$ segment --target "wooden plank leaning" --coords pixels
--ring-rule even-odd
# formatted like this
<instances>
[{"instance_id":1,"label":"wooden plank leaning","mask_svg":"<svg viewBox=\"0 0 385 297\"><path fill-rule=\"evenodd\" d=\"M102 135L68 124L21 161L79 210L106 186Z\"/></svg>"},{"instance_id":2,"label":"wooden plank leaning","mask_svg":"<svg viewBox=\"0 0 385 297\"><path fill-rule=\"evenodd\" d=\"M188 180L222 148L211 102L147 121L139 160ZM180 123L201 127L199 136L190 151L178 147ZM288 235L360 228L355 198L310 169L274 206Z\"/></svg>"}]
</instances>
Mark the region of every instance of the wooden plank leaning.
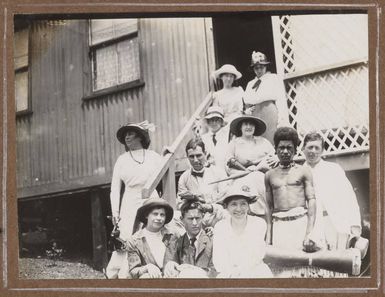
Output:
<instances>
[{"instance_id":1,"label":"wooden plank leaning","mask_svg":"<svg viewBox=\"0 0 385 297\"><path fill-rule=\"evenodd\" d=\"M161 180L165 179L165 184L164 182L163 187L166 191L167 188L167 193L168 194L164 193L165 199L173 206L175 206L176 193L175 180L175 152L179 149L182 144L186 143L187 139L191 132L195 122L202 117L208 108L212 103L212 92L210 92L198 107L194 113L190 118L174 141L170 147L166 147L163 158L162 163L160 167L156 169L151 177L147 182L142 190L142 198L145 199L149 197Z\"/></svg>"}]
</instances>

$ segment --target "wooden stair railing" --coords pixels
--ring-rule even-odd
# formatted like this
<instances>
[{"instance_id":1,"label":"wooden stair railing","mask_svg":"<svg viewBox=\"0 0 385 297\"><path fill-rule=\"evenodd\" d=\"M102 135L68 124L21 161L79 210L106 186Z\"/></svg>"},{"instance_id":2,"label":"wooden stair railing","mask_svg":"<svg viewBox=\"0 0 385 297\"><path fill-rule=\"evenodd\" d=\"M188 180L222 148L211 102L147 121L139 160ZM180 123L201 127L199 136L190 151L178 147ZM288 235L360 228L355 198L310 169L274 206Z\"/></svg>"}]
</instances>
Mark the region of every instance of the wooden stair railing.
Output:
<instances>
[{"instance_id":1,"label":"wooden stair railing","mask_svg":"<svg viewBox=\"0 0 385 297\"><path fill-rule=\"evenodd\" d=\"M196 120L201 118L204 115L208 108L212 103L212 93L209 93L190 118L174 141L171 146L167 147L167 150L163 158L161 166L155 170L152 176L147 182L142 190L142 198L144 199L148 198L155 189L158 184L162 181L163 191L163 196L170 204L174 209L176 202L176 195L175 172L175 153L182 145L187 143L189 137Z\"/></svg>"}]
</instances>

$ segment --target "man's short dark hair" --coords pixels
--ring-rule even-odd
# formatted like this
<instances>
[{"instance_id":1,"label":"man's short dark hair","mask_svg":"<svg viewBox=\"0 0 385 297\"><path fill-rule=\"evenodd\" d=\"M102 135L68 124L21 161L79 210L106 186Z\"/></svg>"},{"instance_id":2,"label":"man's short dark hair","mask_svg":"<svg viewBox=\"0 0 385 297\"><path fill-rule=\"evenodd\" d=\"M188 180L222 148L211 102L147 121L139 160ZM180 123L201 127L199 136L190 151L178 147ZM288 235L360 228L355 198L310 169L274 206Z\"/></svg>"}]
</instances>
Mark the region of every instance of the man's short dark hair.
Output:
<instances>
[{"instance_id":1,"label":"man's short dark hair","mask_svg":"<svg viewBox=\"0 0 385 297\"><path fill-rule=\"evenodd\" d=\"M186 151L186 155L188 154L188 150L192 149L196 149L197 146L201 147L203 152L205 153L206 152L204 143L203 142L200 138L194 139L196 138L192 139L187 143L185 150Z\"/></svg>"},{"instance_id":2,"label":"man's short dark hair","mask_svg":"<svg viewBox=\"0 0 385 297\"><path fill-rule=\"evenodd\" d=\"M274 136L274 142L275 148L277 148L280 141L292 141L296 149L300 143L297 131L293 128L289 127L280 127L275 131Z\"/></svg>"},{"instance_id":3,"label":"man's short dark hair","mask_svg":"<svg viewBox=\"0 0 385 297\"><path fill-rule=\"evenodd\" d=\"M185 214L190 210L197 209L202 213L201 207L201 203L197 201L193 200L192 201L188 201L184 202L180 208L181 213L181 217L184 218Z\"/></svg>"},{"instance_id":4,"label":"man's short dark hair","mask_svg":"<svg viewBox=\"0 0 385 297\"><path fill-rule=\"evenodd\" d=\"M324 148L325 143L324 139L320 133L316 132L313 131L306 134L304 138L304 142L303 147L305 147L308 142L313 141L321 141L321 146L323 150Z\"/></svg>"}]
</instances>

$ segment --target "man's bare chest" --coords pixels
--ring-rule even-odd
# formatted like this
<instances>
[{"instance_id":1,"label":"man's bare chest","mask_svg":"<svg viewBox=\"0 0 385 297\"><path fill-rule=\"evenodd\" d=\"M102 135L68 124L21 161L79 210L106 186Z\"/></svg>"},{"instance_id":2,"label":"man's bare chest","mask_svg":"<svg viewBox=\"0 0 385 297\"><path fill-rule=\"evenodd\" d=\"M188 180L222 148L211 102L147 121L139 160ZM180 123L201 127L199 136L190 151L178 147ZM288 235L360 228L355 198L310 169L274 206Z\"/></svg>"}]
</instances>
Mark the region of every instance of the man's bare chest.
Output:
<instances>
[{"instance_id":1,"label":"man's bare chest","mask_svg":"<svg viewBox=\"0 0 385 297\"><path fill-rule=\"evenodd\" d=\"M303 184L303 173L299 170L295 168L291 168L289 169L279 169L275 171L272 175L270 180L271 182L271 186L274 188L278 188L290 186L302 186Z\"/></svg>"}]
</instances>

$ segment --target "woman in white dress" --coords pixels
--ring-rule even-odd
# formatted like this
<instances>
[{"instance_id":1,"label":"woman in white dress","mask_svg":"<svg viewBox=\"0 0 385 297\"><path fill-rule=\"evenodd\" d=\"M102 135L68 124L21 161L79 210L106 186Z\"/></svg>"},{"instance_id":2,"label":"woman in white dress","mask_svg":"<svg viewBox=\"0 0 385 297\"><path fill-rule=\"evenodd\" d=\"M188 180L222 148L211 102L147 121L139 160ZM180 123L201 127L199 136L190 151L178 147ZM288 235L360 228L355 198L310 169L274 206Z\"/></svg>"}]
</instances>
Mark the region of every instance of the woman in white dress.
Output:
<instances>
[{"instance_id":1,"label":"woman in white dress","mask_svg":"<svg viewBox=\"0 0 385 297\"><path fill-rule=\"evenodd\" d=\"M120 238L125 241L132 235L135 218L138 208L142 206L143 202L141 194L142 188L153 173L155 168L160 167L161 156L148 148L150 144L149 130L152 126L146 121L138 124L128 124L121 127L117 132L117 138L125 147L126 152L119 156L115 164L111 184L111 190L110 197L112 214L114 222L117 223L120 231ZM106 270L106 274L108 278L125 278L129 277L127 260L127 252L123 251L114 251ZM120 201L120 194L123 182L125 186L124 194ZM151 197L159 197L155 190Z\"/></svg>"},{"instance_id":2,"label":"woman in white dress","mask_svg":"<svg viewBox=\"0 0 385 297\"><path fill-rule=\"evenodd\" d=\"M214 72L215 78L221 80L223 84L223 88L213 94L213 105L219 106L223 109L224 113L224 121L228 123L234 118L242 113L243 109L243 98L244 90L239 86L233 86L234 81L241 79L242 75L232 64L226 64Z\"/></svg>"},{"instance_id":3,"label":"woman in white dress","mask_svg":"<svg viewBox=\"0 0 385 297\"><path fill-rule=\"evenodd\" d=\"M258 215L264 215L266 206L264 202L265 198L265 192L264 173L277 164L278 160L275 154L274 146L265 138L261 136L265 131L266 127L265 122L256 117L243 115L234 119L230 125L230 132L236 137L229 143L226 159L227 168L226 166L227 173L231 176L244 173L249 173L240 178L234 180L234 183L239 183L244 184L250 187L254 194L261 198L257 203L253 204L251 208L254 213Z\"/></svg>"},{"instance_id":4,"label":"woman in white dress","mask_svg":"<svg viewBox=\"0 0 385 297\"><path fill-rule=\"evenodd\" d=\"M262 52L252 52L251 66L256 76L256 77L247 84L244 94L244 100L246 109L244 113L260 117L266 124L267 128L263 136L273 143L273 137L277 127L288 126L289 124L289 117L285 87L282 78L277 74L267 71L267 67L270 63Z\"/></svg>"},{"instance_id":5,"label":"woman in white dress","mask_svg":"<svg viewBox=\"0 0 385 297\"><path fill-rule=\"evenodd\" d=\"M213 244L213 260L214 266L218 273L217 278L268 278L273 276L271 270L263 261L266 251L266 244L265 239L267 227L266 222L260 217L247 215L250 209L249 205L256 201L256 196L252 195L248 186L244 185L243 186L234 185L230 189L221 202L230 214L230 218L219 221L214 227Z\"/></svg>"}]
</instances>

